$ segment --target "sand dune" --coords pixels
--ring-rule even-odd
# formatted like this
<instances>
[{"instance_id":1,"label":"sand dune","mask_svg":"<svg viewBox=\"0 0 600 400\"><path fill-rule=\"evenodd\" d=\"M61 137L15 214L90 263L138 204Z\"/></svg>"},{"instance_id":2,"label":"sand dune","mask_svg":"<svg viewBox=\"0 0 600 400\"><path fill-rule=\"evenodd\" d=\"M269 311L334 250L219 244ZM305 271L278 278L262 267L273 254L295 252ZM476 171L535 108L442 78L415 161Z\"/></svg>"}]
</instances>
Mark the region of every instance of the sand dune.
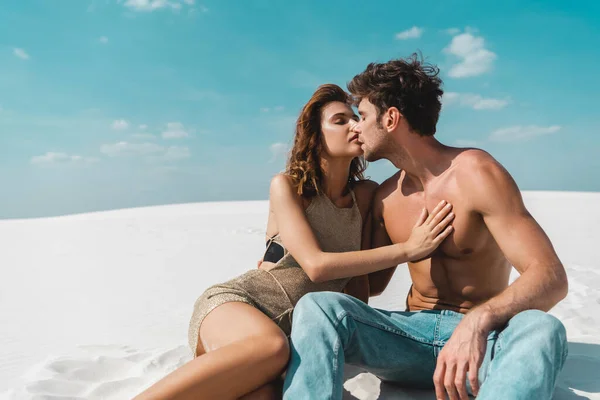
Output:
<instances>
[{"instance_id":1,"label":"sand dune","mask_svg":"<svg viewBox=\"0 0 600 400\"><path fill-rule=\"evenodd\" d=\"M186 345L187 325L194 299L208 286L253 268L262 252L267 211L267 202L231 202L177 205L123 210L41 219L0 221L0 264L3 268L0 289L0 399L127 399L191 358ZM552 311L567 327L570 354L558 385L555 399L600 399L600 262L597 257L600 193L526 192L524 196L529 209L549 235L567 268L570 284L570 295ZM381 384L376 377L353 368L347 368L346 399L434 399L432 391L411 391ZM373 306L390 309L402 309L409 283L407 270L401 266L384 294L372 300Z\"/></svg>"}]
</instances>

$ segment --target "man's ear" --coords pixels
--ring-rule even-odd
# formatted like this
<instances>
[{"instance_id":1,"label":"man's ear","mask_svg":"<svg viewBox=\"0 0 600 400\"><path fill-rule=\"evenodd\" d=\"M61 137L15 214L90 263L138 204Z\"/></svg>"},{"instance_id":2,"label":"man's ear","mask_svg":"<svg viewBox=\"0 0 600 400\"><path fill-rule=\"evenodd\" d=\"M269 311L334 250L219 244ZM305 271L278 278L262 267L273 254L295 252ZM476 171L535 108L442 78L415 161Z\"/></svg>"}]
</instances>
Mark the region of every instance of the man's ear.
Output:
<instances>
[{"instance_id":1,"label":"man's ear","mask_svg":"<svg viewBox=\"0 0 600 400\"><path fill-rule=\"evenodd\" d=\"M384 115L384 119L383 124L384 128L389 132L394 131L398 127L403 116L400 112L396 107L390 107Z\"/></svg>"}]
</instances>

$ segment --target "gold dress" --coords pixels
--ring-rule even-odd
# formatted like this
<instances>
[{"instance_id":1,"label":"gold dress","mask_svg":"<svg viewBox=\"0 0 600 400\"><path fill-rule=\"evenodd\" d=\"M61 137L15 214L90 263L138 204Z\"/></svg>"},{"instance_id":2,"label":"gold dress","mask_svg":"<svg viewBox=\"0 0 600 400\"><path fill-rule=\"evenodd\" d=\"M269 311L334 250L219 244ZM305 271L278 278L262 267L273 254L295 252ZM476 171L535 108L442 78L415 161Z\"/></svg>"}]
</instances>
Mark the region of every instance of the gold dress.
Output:
<instances>
[{"instance_id":1,"label":"gold dress","mask_svg":"<svg viewBox=\"0 0 600 400\"><path fill-rule=\"evenodd\" d=\"M350 278L339 279L323 282L312 282L297 262L283 245L278 234L270 239L284 247L284 256L270 269L254 269L226 282L209 287L195 302L188 333L189 344L195 356L199 335L200 326L203 320L213 309L227 302L242 302L257 308L274 321L288 336L291 332L292 312L295 305L302 296L310 292L325 291L341 292ZM362 220L353 190L352 190L353 206L349 208L337 208L325 194L317 194L305 211L306 217L315 235L322 250L326 252L343 252L361 250Z\"/></svg>"}]
</instances>

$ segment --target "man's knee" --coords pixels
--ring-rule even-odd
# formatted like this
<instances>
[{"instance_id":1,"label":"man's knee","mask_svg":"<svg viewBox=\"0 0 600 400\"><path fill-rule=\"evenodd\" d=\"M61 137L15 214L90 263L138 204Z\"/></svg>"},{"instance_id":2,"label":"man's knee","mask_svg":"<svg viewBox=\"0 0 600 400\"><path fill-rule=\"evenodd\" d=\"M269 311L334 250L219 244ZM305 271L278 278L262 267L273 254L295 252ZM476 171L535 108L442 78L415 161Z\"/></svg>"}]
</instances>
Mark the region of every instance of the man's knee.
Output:
<instances>
[{"instance_id":1,"label":"man's knee","mask_svg":"<svg viewBox=\"0 0 600 400\"><path fill-rule=\"evenodd\" d=\"M545 312L538 310L526 310L516 315L510 320L509 324L513 324L528 328L530 330L541 333L548 336L566 340L566 330L563 324L555 317Z\"/></svg>"},{"instance_id":2,"label":"man's knee","mask_svg":"<svg viewBox=\"0 0 600 400\"><path fill-rule=\"evenodd\" d=\"M560 320L549 314L539 310L526 310L513 317L509 322L509 326L524 330L524 335L538 338L544 344L554 347L556 351L566 358L568 344L567 343L566 329Z\"/></svg>"}]
</instances>

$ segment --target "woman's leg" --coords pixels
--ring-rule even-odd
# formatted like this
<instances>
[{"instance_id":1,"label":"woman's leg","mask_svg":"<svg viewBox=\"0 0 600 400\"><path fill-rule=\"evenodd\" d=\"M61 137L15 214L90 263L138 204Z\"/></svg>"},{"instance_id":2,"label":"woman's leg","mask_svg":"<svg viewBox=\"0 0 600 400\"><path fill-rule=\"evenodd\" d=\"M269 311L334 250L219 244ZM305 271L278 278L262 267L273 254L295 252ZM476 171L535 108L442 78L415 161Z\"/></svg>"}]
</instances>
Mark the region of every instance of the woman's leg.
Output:
<instances>
[{"instance_id":1,"label":"woman's leg","mask_svg":"<svg viewBox=\"0 0 600 400\"><path fill-rule=\"evenodd\" d=\"M283 395L283 382L281 379L277 379L277 380L262 387L250 393L239 398L239 400L281 400Z\"/></svg>"},{"instance_id":2,"label":"woman's leg","mask_svg":"<svg viewBox=\"0 0 600 400\"><path fill-rule=\"evenodd\" d=\"M217 307L204 320L200 330L199 353L206 352L175 371L135 398L139 400L170 399L176 400L237 399L256 390L267 391L263 386L275 380L285 369L289 356L289 350L287 338L278 326L260 311L250 305L239 302L230 302Z\"/></svg>"}]
</instances>

